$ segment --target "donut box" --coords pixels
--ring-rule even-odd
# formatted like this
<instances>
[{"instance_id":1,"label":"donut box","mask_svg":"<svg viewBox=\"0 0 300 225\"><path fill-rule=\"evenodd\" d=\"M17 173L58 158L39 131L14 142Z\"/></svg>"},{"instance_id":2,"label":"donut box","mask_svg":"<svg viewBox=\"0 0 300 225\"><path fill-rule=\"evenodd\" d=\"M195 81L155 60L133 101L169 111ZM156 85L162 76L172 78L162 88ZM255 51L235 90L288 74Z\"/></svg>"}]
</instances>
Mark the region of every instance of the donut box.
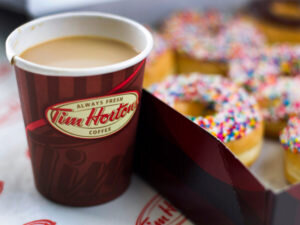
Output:
<instances>
[{"instance_id":1,"label":"donut box","mask_svg":"<svg viewBox=\"0 0 300 225\"><path fill-rule=\"evenodd\" d=\"M300 185L287 186L277 189L268 185L251 169L246 168L218 139L146 91L144 90L135 157L135 171L161 194L190 219L197 224L248 225L293 225L300 224ZM271 168L280 162L275 160L269 169L269 176L277 177L276 171ZM271 154L273 146L268 144Z\"/></svg>"}]
</instances>

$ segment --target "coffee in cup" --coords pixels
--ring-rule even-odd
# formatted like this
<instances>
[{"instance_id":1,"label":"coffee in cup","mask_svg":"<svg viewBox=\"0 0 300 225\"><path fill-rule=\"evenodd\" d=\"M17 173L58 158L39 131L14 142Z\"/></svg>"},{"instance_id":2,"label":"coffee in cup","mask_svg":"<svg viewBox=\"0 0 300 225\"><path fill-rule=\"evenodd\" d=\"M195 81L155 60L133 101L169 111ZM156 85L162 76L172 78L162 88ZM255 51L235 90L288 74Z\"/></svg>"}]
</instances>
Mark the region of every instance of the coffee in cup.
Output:
<instances>
[{"instance_id":1,"label":"coffee in cup","mask_svg":"<svg viewBox=\"0 0 300 225\"><path fill-rule=\"evenodd\" d=\"M138 54L134 47L121 41L97 36L71 36L56 39L41 43L30 48L21 53L20 57L26 60L37 64L54 67L69 68L87 68L105 66L121 62L132 58Z\"/></svg>"}]
</instances>

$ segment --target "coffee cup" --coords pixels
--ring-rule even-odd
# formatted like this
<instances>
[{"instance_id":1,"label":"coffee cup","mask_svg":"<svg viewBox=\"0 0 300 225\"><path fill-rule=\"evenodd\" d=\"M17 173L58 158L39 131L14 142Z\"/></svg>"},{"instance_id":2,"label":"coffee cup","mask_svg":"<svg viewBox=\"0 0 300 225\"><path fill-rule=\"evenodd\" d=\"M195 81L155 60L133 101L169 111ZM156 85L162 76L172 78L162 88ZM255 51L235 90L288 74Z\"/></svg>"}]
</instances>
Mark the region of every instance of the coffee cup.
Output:
<instances>
[{"instance_id":1,"label":"coffee cup","mask_svg":"<svg viewBox=\"0 0 300 225\"><path fill-rule=\"evenodd\" d=\"M48 199L62 204L74 206L88 206L100 204L114 199L123 193L129 185L132 171L132 160L139 114L145 61L152 48L153 43L151 35L146 28L136 22L126 18L109 14L94 12L72 12L43 17L24 24L11 33L6 42L6 49L7 57L15 69L26 132L30 153L35 183L38 191ZM124 61L109 65L87 68L64 68L47 66L34 63L19 56L22 52L38 44L51 40L69 36L99 36L124 42L132 46L137 50L137 54L133 57Z\"/></svg>"}]
</instances>

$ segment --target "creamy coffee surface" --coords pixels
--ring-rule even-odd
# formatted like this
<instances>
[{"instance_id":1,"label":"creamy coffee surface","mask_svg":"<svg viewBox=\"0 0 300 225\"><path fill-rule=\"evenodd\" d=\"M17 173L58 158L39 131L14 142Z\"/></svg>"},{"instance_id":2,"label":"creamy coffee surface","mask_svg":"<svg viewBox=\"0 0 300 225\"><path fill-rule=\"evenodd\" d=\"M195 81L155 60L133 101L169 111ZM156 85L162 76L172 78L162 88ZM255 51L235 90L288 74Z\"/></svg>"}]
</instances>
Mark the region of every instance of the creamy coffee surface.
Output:
<instances>
[{"instance_id":1,"label":"creamy coffee surface","mask_svg":"<svg viewBox=\"0 0 300 225\"><path fill-rule=\"evenodd\" d=\"M87 68L104 66L113 64L127 60L137 55L137 51L131 46L123 42L117 40L94 36L73 36L69 37L65 37L48 41L34 46L26 50L20 54L20 57L31 62L46 66L66 68Z\"/></svg>"}]
</instances>

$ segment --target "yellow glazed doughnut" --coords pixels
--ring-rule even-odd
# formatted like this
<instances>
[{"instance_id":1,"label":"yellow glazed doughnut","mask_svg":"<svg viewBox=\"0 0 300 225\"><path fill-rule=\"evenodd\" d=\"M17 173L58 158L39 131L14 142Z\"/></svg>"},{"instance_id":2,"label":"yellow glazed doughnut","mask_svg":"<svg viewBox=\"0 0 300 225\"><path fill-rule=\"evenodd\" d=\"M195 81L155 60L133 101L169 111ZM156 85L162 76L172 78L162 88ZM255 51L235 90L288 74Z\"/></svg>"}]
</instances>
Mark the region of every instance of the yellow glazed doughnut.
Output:
<instances>
[{"instance_id":1,"label":"yellow glazed doughnut","mask_svg":"<svg viewBox=\"0 0 300 225\"><path fill-rule=\"evenodd\" d=\"M266 136L273 138L278 138L280 132L285 126L288 120L291 116L300 115L300 75L295 77L279 77L275 78L272 82L265 83L261 85L255 95L262 111L264 118L265 124Z\"/></svg>"},{"instance_id":2,"label":"yellow glazed doughnut","mask_svg":"<svg viewBox=\"0 0 300 225\"><path fill-rule=\"evenodd\" d=\"M246 11L247 17L254 22L261 31L265 34L267 38L270 43L284 42L295 43L300 43L300 2L296 0L283 0L279 1L275 0L264 1L256 0L250 4Z\"/></svg>"},{"instance_id":3,"label":"yellow glazed doughnut","mask_svg":"<svg viewBox=\"0 0 300 225\"><path fill-rule=\"evenodd\" d=\"M263 125L261 116L258 109L256 101L253 97L249 96L245 90L239 87L227 79L220 76L214 76L195 73L190 75L169 77L163 82L151 86L150 91L155 95L200 126L208 131L226 145L246 166L250 166L256 159L260 153L263 137Z\"/></svg>"},{"instance_id":4,"label":"yellow glazed doughnut","mask_svg":"<svg viewBox=\"0 0 300 225\"><path fill-rule=\"evenodd\" d=\"M258 48L264 45L264 38L252 24L237 16L231 16L215 11L195 12L197 11L183 11L173 14L170 18L166 20L163 26L163 32L167 40L169 41L176 51L177 63L177 73L184 73L197 72L209 74L219 74L226 75L227 71L228 71L227 64L230 59L241 56L247 52L247 48Z\"/></svg>"},{"instance_id":5,"label":"yellow glazed doughnut","mask_svg":"<svg viewBox=\"0 0 300 225\"><path fill-rule=\"evenodd\" d=\"M145 71L143 86L147 88L148 87L152 84L158 82L162 81L168 75L173 73L175 69L175 56L173 51L168 44L161 35L154 31L150 29L151 32L153 36L154 42L154 47L147 60Z\"/></svg>"},{"instance_id":6,"label":"yellow glazed doughnut","mask_svg":"<svg viewBox=\"0 0 300 225\"><path fill-rule=\"evenodd\" d=\"M292 184L300 182L300 119L297 117L292 117L288 122L287 126L285 127L281 133L280 137L280 141L285 151L284 153L285 161L284 159L285 165L285 174L288 181Z\"/></svg>"}]
</instances>

